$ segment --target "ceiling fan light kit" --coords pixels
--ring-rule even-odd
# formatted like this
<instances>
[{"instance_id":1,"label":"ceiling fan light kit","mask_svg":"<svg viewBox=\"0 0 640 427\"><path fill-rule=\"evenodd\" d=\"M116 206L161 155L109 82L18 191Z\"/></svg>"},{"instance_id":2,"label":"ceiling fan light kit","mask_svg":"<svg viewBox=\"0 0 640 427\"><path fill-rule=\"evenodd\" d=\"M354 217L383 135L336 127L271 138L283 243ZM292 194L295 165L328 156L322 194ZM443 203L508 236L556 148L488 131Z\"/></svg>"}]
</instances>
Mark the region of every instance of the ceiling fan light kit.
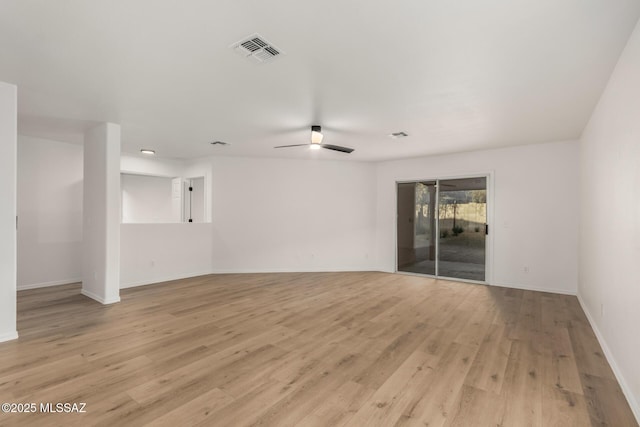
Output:
<instances>
[{"instance_id":1,"label":"ceiling fan light kit","mask_svg":"<svg viewBox=\"0 0 640 427\"><path fill-rule=\"evenodd\" d=\"M311 128L311 142L308 144L299 144L279 146L273 148L286 148L304 146L309 146L311 149L316 150L322 148L345 153L349 154L355 150L351 148L328 144L322 144L323 136L320 125L312 125Z\"/></svg>"},{"instance_id":2,"label":"ceiling fan light kit","mask_svg":"<svg viewBox=\"0 0 640 427\"><path fill-rule=\"evenodd\" d=\"M311 127L311 143L314 144L320 144L322 143L323 135L321 132L321 126L317 125L315 125Z\"/></svg>"}]
</instances>

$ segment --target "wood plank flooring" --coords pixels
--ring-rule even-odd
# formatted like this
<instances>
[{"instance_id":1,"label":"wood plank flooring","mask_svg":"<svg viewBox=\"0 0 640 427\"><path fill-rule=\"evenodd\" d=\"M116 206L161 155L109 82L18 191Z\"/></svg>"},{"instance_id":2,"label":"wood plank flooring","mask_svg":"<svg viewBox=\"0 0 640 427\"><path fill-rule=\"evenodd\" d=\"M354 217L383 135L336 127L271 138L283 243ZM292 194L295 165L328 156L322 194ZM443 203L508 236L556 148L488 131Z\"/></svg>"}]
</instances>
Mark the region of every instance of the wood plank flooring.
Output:
<instances>
[{"instance_id":1,"label":"wood plank flooring","mask_svg":"<svg viewBox=\"0 0 640 427\"><path fill-rule=\"evenodd\" d=\"M213 275L123 290L121 303L105 307L79 294L79 284L19 292L18 304L20 340L0 344L0 402L31 403L86 402L86 414L0 414L0 425L197 426L638 426L576 297L444 281L412 276L367 272L363 273L305 273Z\"/></svg>"}]
</instances>

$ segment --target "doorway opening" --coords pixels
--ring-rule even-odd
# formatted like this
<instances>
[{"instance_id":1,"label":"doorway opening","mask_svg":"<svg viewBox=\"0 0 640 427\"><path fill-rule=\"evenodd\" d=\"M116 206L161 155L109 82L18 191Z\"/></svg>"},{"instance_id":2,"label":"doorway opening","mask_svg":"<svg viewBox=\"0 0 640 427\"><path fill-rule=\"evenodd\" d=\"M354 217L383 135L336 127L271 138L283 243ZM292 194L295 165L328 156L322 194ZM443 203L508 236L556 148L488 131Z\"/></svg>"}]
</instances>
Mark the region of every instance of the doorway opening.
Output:
<instances>
[{"instance_id":1,"label":"doorway opening","mask_svg":"<svg viewBox=\"0 0 640 427\"><path fill-rule=\"evenodd\" d=\"M483 283L487 281L487 238L488 232L487 209L487 175L462 178L404 182L397 182L397 271L439 277L465 280Z\"/></svg>"}]
</instances>

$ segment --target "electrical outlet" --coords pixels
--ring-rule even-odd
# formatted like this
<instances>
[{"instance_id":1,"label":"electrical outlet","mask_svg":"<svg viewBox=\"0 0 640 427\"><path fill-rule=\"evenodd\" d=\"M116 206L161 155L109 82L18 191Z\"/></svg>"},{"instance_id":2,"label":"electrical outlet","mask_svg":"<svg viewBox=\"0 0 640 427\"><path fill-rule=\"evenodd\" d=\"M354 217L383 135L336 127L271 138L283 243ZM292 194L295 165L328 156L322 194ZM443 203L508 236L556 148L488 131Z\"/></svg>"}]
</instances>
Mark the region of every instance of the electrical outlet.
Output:
<instances>
[{"instance_id":1,"label":"electrical outlet","mask_svg":"<svg viewBox=\"0 0 640 427\"><path fill-rule=\"evenodd\" d=\"M524 266L523 269L524 273L529 273L529 271L530 271L528 266Z\"/></svg>"},{"instance_id":2,"label":"electrical outlet","mask_svg":"<svg viewBox=\"0 0 640 427\"><path fill-rule=\"evenodd\" d=\"M151 267L154 267L155 265L155 260L151 260L150 263Z\"/></svg>"}]
</instances>

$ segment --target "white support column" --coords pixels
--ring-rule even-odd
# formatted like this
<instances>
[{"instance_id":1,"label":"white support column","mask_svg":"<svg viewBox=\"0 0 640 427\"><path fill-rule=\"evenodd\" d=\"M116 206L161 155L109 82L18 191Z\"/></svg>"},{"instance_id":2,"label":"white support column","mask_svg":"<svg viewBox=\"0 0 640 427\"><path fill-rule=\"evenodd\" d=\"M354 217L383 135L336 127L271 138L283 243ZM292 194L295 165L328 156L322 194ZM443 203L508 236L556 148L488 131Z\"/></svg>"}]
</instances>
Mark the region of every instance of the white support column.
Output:
<instances>
[{"instance_id":1,"label":"white support column","mask_svg":"<svg viewBox=\"0 0 640 427\"><path fill-rule=\"evenodd\" d=\"M16 277L17 272L16 255L16 222L17 140L17 87L0 81L0 342L17 338L16 321Z\"/></svg>"},{"instance_id":2,"label":"white support column","mask_svg":"<svg viewBox=\"0 0 640 427\"><path fill-rule=\"evenodd\" d=\"M120 126L112 123L103 123L85 132L84 142L83 224L83 271L82 294L104 304L119 303L120 275L120 177Z\"/></svg>"}]
</instances>

